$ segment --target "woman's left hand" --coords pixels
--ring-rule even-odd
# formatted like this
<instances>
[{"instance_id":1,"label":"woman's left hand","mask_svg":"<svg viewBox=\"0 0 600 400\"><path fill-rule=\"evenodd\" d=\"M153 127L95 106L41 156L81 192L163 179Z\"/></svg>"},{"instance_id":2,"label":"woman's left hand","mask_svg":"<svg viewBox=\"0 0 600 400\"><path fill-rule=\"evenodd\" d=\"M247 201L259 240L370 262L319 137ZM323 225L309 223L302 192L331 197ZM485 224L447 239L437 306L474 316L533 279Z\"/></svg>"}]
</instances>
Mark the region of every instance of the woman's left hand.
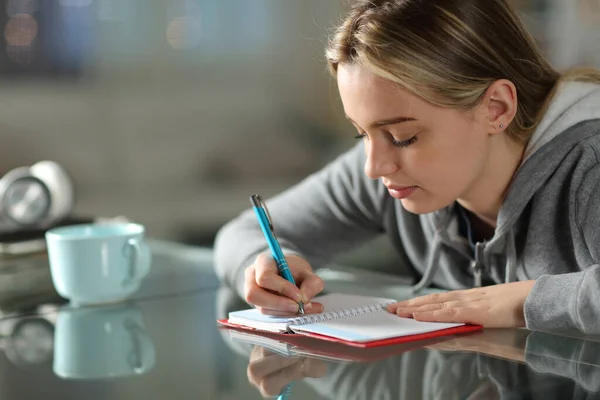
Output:
<instances>
[{"instance_id":1,"label":"woman's left hand","mask_svg":"<svg viewBox=\"0 0 600 400\"><path fill-rule=\"evenodd\" d=\"M393 304L387 307L388 311L402 317L413 318L420 321L435 322L450 322L480 325L489 328L500 328L521 327L525 326L524 309L524 303L536 281L531 280L471 289L432 294Z\"/></svg>"}]
</instances>

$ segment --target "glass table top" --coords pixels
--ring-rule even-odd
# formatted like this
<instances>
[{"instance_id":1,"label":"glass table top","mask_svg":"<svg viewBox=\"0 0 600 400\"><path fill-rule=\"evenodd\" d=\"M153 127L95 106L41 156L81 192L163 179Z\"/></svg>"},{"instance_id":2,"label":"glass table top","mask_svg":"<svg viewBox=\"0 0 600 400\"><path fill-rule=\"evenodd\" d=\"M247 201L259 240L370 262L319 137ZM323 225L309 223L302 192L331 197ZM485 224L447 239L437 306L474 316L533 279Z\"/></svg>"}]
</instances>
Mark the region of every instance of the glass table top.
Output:
<instances>
[{"instance_id":1,"label":"glass table top","mask_svg":"<svg viewBox=\"0 0 600 400\"><path fill-rule=\"evenodd\" d=\"M221 286L213 271L211 250L153 241L153 269L135 296L126 302L103 306L74 308L52 293L37 298L37 303L10 302L0 321L0 399L258 399L276 397L284 391L289 399L542 399L600 398L600 342L595 339L528 331L523 329L486 330L472 334L385 348L359 351L313 341L292 343L220 328L215 320L227 317L228 312L248 307L230 288ZM374 275L371 282L346 271L324 270L326 288L331 291L386 293L401 298L410 292L400 284Z\"/></svg>"}]
</instances>

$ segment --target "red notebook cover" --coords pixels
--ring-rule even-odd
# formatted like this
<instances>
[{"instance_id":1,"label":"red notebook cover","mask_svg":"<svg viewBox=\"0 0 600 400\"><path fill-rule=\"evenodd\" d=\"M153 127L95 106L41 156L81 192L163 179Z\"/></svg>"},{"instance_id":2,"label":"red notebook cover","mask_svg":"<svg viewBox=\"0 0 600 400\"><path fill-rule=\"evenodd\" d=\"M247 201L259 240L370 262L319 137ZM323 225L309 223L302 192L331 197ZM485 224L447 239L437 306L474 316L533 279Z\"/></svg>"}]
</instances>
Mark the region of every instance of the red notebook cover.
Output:
<instances>
[{"instance_id":1,"label":"red notebook cover","mask_svg":"<svg viewBox=\"0 0 600 400\"><path fill-rule=\"evenodd\" d=\"M332 342L344 344L350 346L364 348L369 348L392 345L429 339L452 335L462 334L483 329L481 325L465 325L421 334L404 336L368 342L354 342L314 333L291 334L289 333L276 333L263 331L245 326L228 323L228 320L216 320L221 325L238 329L259 332L263 332L278 336L306 336Z\"/></svg>"},{"instance_id":2,"label":"red notebook cover","mask_svg":"<svg viewBox=\"0 0 600 400\"><path fill-rule=\"evenodd\" d=\"M286 334L257 331L222 325L218 329L234 332L238 332L247 335L247 337L232 336L232 340L245 342L256 346L263 347L277 354L282 349L270 347L271 340L291 346L291 354L281 354L286 357L294 355L346 362L372 362L430 346L453 339L453 335L385 346L371 347L362 347L348 346L344 343L326 341L318 338L297 334ZM261 342L262 338L266 338L268 342ZM462 334L468 335L473 333Z\"/></svg>"}]
</instances>

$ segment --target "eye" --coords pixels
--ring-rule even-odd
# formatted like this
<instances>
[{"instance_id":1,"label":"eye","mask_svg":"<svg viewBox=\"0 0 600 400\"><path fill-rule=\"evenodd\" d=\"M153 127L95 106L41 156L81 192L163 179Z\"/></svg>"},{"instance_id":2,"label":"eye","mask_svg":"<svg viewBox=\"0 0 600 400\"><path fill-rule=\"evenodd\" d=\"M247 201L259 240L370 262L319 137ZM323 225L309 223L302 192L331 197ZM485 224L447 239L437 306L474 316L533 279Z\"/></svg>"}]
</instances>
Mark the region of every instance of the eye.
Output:
<instances>
[{"instance_id":1,"label":"eye","mask_svg":"<svg viewBox=\"0 0 600 400\"><path fill-rule=\"evenodd\" d=\"M392 137L391 138L392 144L397 147L403 147L401 148L407 147L411 145L417 141L417 135L416 135L411 138L406 140L399 141Z\"/></svg>"},{"instance_id":2,"label":"eye","mask_svg":"<svg viewBox=\"0 0 600 400\"><path fill-rule=\"evenodd\" d=\"M418 134L409 139L400 141L400 140L395 139L391 133L388 133L388 137L389 136L391 141L394 146L403 148L411 145L417 141L417 138ZM356 135L355 134L355 139L361 139L366 138L368 137L366 133L360 133Z\"/></svg>"}]
</instances>

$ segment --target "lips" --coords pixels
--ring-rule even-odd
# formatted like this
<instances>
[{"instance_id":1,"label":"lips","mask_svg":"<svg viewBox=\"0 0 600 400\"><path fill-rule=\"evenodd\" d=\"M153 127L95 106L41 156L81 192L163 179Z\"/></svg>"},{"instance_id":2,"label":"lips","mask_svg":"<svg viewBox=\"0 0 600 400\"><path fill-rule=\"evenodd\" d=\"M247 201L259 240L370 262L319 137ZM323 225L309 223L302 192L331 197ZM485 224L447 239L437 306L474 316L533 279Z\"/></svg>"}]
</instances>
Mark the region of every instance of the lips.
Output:
<instances>
[{"instance_id":1,"label":"lips","mask_svg":"<svg viewBox=\"0 0 600 400\"><path fill-rule=\"evenodd\" d=\"M419 188L416 186L406 186L386 185L391 196L397 199L404 199L409 197Z\"/></svg>"},{"instance_id":2,"label":"lips","mask_svg":"<svg viewBox=\"0 0 600 400\"><path fill-rule=\"evenodd\" d=\"M410 188L415 187L417 186L408 186L390 185L385 185L388 189L393 190L404 190Z\"/></svg>"}]
</instances>

